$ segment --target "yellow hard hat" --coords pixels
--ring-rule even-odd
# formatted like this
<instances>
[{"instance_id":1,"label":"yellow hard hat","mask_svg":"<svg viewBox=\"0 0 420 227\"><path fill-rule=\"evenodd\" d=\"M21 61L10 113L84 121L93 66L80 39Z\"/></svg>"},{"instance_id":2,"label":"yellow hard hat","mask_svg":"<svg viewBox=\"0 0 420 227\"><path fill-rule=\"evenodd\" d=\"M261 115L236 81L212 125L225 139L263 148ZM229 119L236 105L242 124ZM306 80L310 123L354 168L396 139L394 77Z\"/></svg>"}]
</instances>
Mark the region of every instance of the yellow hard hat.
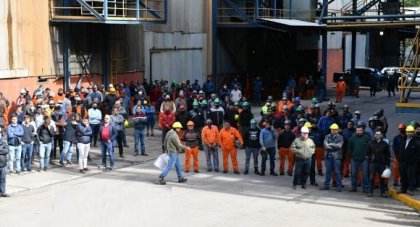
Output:
<instances>
[{"instance_id":1,"label":"yellow hard hat","mask_svg":"<svg viewBox=\"0 0 420 227\"><path fill-rule=\"evenodd\" d=\"M116 89L113 87L112 87L108 89L110 90L108 91L112 92L116 92Z\"/></svg>"},{"instance_id":2,"label":"yellow hard hat","mask_svg":"<svg viewBox=\"0 0 420 227\"><path fill-rule=\"evenodd\" d=\"M127 120L124 121L124 126L127 127L129 126L129 121Z\"/></svg>"},{"instance_id":3,"label":"yellow hard hat","mask_svg":"<svg viewBox=\"0 0 420 227\"><path fill-rule=\"evenodd\" d=\"M312 124L310 122L306 122L304 125L305 127L310 128L312 127Z\"/></svg>"},{"instance_id":4,"label":"yellow hard hat","mask_svg":"<svg viewBox=\"0 0 420 227\"><path fill-rule=\"evenodd\" d=\"M239 115L237 113L234 117L234 118L237 122L239 119Z\"/></svg>"},{"instance_id":5,"label":"yellow hard hat","mask_svg":"<svg viewBox=\"0 0 420 227\"><path fill-rule=\"evenodd\" d=\"M331 130L336 130L340 129L338 125L334 123L334 125L333 123L330 127Z\"/></svg>"},{"instance_id":6,"label":"yellow hard hat","mask_svg":"<svg viewBox=\"0 0 420 227\"><path fill-rule=\"evenodd\" d=\"M172 126L172 128L183 128L181 123L179 122L174 122Z\"/></svg>"},{"instance_id":7,"label":"yellow hard hat","mask_svg":"<svg viewBox=\"0 0 420 227\"><path fill-rule=\"evenodd\" d=\"M414 132L415 130L413 126L410 125L406 127L405 131L408 132Z\"/></svg>"}]
</instances>

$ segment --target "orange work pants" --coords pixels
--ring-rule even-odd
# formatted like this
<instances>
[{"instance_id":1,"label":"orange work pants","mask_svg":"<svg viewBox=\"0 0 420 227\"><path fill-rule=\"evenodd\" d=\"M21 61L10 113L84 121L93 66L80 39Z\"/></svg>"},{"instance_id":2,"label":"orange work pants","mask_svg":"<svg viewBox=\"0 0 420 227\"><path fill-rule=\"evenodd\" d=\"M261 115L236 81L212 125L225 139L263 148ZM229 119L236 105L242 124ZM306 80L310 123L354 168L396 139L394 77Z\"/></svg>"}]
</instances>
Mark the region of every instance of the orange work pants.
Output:
<instances>
[{"instance_id":1,"label":"orange work pants","mask_svg":"<svg viewBox=\"0 0 420 227\"><path fill-rule=\"evenodd\" d=\"M345 90L337 90L336 97L336 101L341 103L345 94Z\"/></svg>"},{"instance_id":2,"label":"orange work pants","mask_svg":"<svg viewBox=\"0 0 420 227\"><path fill-rule=\"evenodd\" d=\"M285 160L287 155L288 163L288 169L287 171L291 173L292 171L293 173L293 169L295 162L295 158L293 153L290 148L282 147L279 150L280 162L280 166L279 168L280 172L284 172L285 168Z\"/></svg>"},{"instance_id":3,"label":"orange work pants","mask_svg":"<svg viewBox=\"0 0 420 227\"><path fill-rule=\"evenodd\" d=\"M342 160L341 174L344 176L345 175L349 175L351 173L350 170L350 157L348 153L349 152L345 152L345 154Z\"/></svg>"},{"instance_id":4,"label":"orange work pants","mask_svg":"<svg viewBox=\"0 0 420 227\"><path fill-rule=\"evenodd\" d=\"M324 158L324 148L322 147L316 147L315 150L316 166L318 171L321 172L322 172L322 161Z\"/></svg>"},{"instance_id":5,"label":"orange work pants","mask_svg":"<svg viewBox=\"0 0 420 227\"><path fill-rule=\"evenodd\" d=\"M399 164L398 160L397 160L394 155L393 170L393 183L395 184L399 184L399 177L400 179L399 170Z\"/></svg>"},{"instance_id":6,"label":"orange work pants","mask_svg":"<svg viewBox=\"0 0 420 227\"><path fill-rule=\"evenodd\" d=\"M223 166L224 170L228 171L228 158L230 155L231 159L233 168L234 171L238 171L239 168L237 160L237 152L236 148L232 148L234 149L222 149L223 162Z\"/></svg>"},{"instance_id":7,"label":"orange work pants","mask_svg":"<svg viewBox=\"0 0 420 227\"><path fill-rule=\"evenodd\" d=\"M198 170L199 166L198 153L198 145L197 147L191 148L189 149L191 150L186 150L185 157L185 170L188 170L189 172L190 166L191 154L193 157L193 166L194 170Z\"/></svg>"}]
</instances>

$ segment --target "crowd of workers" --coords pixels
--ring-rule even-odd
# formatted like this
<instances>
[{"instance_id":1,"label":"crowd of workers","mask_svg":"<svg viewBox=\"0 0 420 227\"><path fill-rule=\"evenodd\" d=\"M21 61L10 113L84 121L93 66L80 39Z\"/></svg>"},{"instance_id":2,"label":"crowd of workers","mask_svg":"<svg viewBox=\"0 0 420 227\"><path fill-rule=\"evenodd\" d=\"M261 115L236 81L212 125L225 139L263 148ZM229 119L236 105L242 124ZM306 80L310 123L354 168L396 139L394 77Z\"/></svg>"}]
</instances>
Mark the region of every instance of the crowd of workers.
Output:
<instances>
[{"instance_id":1,"label":"crowd of workers","mask_svg":"<svg viewBox=\"0 0 420 227\"><path fill-rule=\"evenodd\" d=\"M20 174L24 171L32 172L35 154L39 156L39 171L47 171L51 160L59 158L59 165L65 168L72 165L72 149L76 148L79 171L83 173L89 170L87 166L91 146L101 145L102 168L113 170L115 166L114 146L118 146L119 156L124 159L124 148L128 148L126 126L131 125L134 129L134 142L133 154L146 156L145 137L154 136L154 128L157 121L162 134L162 151L169 153L169 161L159 178L160 184L165 184L165 177L174 165L177 171L179 183L187 181L182 175L178 152L186 151L184 172L189 173L193 157L193 172L199 173L199 150L204 150L206 157L206 171L229 173L229 156L235 174L240 174L236 150L245 148L246 158L243 174L249 174L251 156L253 161L254 173L262 176L266 175L266 163L269 159L269 174L273 176L286 175L293 176L293 189L299 185L306 188L308 178L311 185L319 185L315 180L316 173L326 178L319 189L329 190L332 182L337 191L343 190L342 177L351 177L351 191L356 192L359 185L368 196L372 196L375 186L380 188L381 196L386 197L387 179L381 178L382 171L393 166L393 185L397 186L401 184L400 193L414 194L415 188L420 185L420 124L414 121L407 125L399 125L400 133L392 140L387 138L388 124L382 108L365 120L359 111L351 112L348 105L343 105L342 109L337 109L334 102L329 102L327 109L321 110L319 97L323 97L319 83L308 77L306 81L296 81L290 78L279 102L269 95L260 111L260 116L254 116L248 96L257 104L261 102L264 85L259 77L244 87L237 77L218 91L210 76L201 87L197 79L191 85L188 80L177 85L174 80L171 85L166 81L155 81L149 85L147 81L116 84L106 88L95 85L65 92L60 88L56 94L48 88L39 87L30 95L28 89L22 89L13 109L9 100L0 93L0 125L8 147L3 143L0 150L7 150L5 155L0 151L0 161L2 185L0 195L5 195L5 173ZM311 100L311 104L304 107L301 103L301 96ZM222 155L222 168L219 164L219 148ZM276 170L276 152L279 156L279 165ZM337 102L342 102L342 94L337 95ZM325 172L322 163L323 159L325 163Z\"/></svg>"}]
</instances>

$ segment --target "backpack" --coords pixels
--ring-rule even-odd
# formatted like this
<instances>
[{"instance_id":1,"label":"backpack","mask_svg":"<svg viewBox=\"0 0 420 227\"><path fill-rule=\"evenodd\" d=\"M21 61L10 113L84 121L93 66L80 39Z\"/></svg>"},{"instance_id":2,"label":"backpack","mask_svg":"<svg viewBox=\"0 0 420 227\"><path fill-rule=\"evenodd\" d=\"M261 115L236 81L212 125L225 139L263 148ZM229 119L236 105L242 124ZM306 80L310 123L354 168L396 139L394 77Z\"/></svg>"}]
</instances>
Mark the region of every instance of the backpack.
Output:
<instances>
[{"instance_id":1,"label":"backpack","mask_svg":"<svg viewBox=\"0 0 420 227\"><path fill-rule=\"evenodd\" d=\"M6 167L7 165L8 157L7 159L8 151L8 147L6 143L2 142L0 142L0 168Z\"/></svg>"}]
</instances>

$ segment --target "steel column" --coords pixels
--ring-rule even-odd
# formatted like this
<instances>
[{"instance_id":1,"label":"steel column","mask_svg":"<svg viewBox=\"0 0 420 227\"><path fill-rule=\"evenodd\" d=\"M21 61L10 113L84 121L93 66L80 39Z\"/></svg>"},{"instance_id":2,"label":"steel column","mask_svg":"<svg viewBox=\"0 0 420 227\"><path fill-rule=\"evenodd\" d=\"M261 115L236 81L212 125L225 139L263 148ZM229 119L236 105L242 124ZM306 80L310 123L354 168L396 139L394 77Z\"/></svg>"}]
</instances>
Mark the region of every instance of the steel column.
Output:
<instances>
[{"instance_id":1,"label":"steel column","mask_svg":"<svg viewBox=\"0 0 420 227\"><path fill-rule=\"evenodd\" d=\"M70 69L70 24L64 22L63 27L63 77L63 89L67 92L70 88L70 78L71 74Z\"/></svg>"},{"instance_id":2,"label":"steel column","mask_svg":"<svg viewBox=\"0 0 420 227\"><path fill-rule=\"evenodd\" d=\"M140 5L139 1L141 0L136 0L136 19L139 20L140 18Z\"/></svg>"},{"instance_id":3,"label":"steel column","mask_svg":"<svg viewBox=\"0 0 420 227\"><path fill-rule=\"evenodd\" d=\"M108 26L106 25L104 25L103 29L103 33L102 38L103 36L102 61L102 68L103 66L102 73L102 84L104 84L106 89L108 87L109 65L109 61L108 54L109 56L108 39Z\"/></svg>"},{"instance_id":4,"label":"steel column","mask_svg":"<svg viewBox=\"0 0 420 227\"><path fill-rule=\"evenodd\" d=\"M108 18L108 0L104 0L103 7L103 11L104 19L107 20Z\"/></svg>"},{"instance_id":5,"label":"steel column","mask_svg":"<svg viewBox=\"0 0 420 227\"><path fill-rule=\"evenodd\" d=\"M323 78L325 86L327 83L327 53L328 43L327 32L328 31L324 30L322 32L322 66L321 77ZM320 17L324 17L327 15L328 9L328 0L323 0L323 12L322 10L323 15ZM324 100L320 100L321 102Z\"/></svg>"},{"instance_id":6,"label":"steel column","mask_svg":"<svg viewBox=\"0 0 420 227\"><path fill-rule=\"evenodd\" d=\"M352 31L351 47L351 79L349 87L352 92L354 88L356 75L355 70L356 52L356 37L357 33L354 31ZM357 13L357 0L353 0L352 11L353 11L353 15L356 15Z\"/></svg>"},{"instance_id":7,"label":"steel column","mask_svg":"<svg viewBox=\"0 0 420 227\"><path fill-rule=\"evenodd\" d=\"M218 0L213 0L212 5L212 74L213 76L214 82L217 86L217 14L218 4Z\"/></svg>"}]
</instances>

